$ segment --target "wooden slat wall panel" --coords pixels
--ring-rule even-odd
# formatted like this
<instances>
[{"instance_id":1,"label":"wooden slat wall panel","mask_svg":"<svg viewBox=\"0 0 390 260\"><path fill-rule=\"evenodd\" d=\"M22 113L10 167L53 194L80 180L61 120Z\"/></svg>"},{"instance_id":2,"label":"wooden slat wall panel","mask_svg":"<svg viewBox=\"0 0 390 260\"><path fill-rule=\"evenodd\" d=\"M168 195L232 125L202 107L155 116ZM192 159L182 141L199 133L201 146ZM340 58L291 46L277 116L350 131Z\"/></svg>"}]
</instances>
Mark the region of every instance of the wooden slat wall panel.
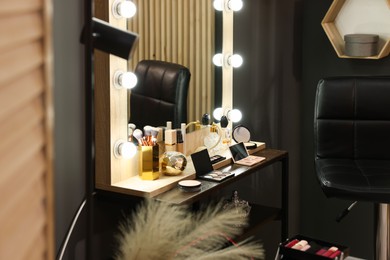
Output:
<instances>
[{"instance_id":1,"label":"wooden slat wall panel","mask_svg":"<svg viewBox=\"0 0 390 260\"><path fill-rule=\"evenodd\" d=\"M18 0L8 1L0 0L0 24L1 22L0 34L4 36L0 38L0 103L2 107L0 111L0 133L2 137L0 144L0 259L54 259L52 168L52 133L53 119L51 95L51 47L50 14L51 0L32 0L26 1Z\"/></svg>"},{"instance_id":2,"label":"wooden slat wall panel","mask_svg":"<svg viewBox=\"0 0 390 260\"><path fill-rule=\"evenodd\" d=\"M0 55L0 88L7 86L4 84L9 84L16 80L23 78L27 73L39 67L42 71L43 55L42 42L34 42L31 44L27 44L14 49L10 51L4 52Z\"/></svg>"},{"instance_id":3,"label":"wooden slat wall panel","mask_svg":"<svg viewBox=\"0 0 390 260\"><path fill-rule=\"evenodd\" d=\"M42 23L42 18L41 13L37 12L32 13L28 13L17 16L7 16L0 19L0 23L7 26L0 26L0 35L7 35L1 42L0 49L13 48L17 45L24 44L24 43L34 41L42 37L43 32Z\"/></svg>"},{"instance_id":4,"label":"wooden slat wall panel","mask_svg":"<svg viewBox=\"0 0 390 260\"><path fill-rule=\"evenodd\" d=\"M133 0L137 7L137 14L128 21L128 29L140 35L140 41L133 58L129 63L130 70L133 70L138 62L144 59L151 59L162 60L181 64L189 68L192 74L189 91L188 100L188 111L189 121L200 119L204 112L211 113L214 106L214 68L212 64L212 56L214 53L214 13L211 0Z\"/></svg>"},{"instance_id":5,"label":"wooden slat wall panel","mask_svg":"<svg viewBox=\"0 0 390 260\"><path fill-rule=\"evenodd\" d=\"M44 0L27 0L29 1L21 0L11 0L13 1L5 0L0 0L0 14L1 16L8 15L13 16L16 14L24 13L29 12L33 12L38 10L42 10L42 8Z\"/></svg>"},{"instance_id":6,"label":"wooden slat wall panel","mask_svg":"<svg viewBox=\"0 0 390 260\"><path fill-rule=\"evenodd\" d=\"M2 108L0 111L0 119L4 120L6 116L10 117L14 116L14 113L19 112L16 110L20 109L28 103L41 95L43 90L41 86L42 86L43 82L43 77L42 72L39 68L38 70L32 71L23 77L19 78L14 81L7 84L0 85L0 91L3 95L0 95L0 104L2 104ZM18 97L12 99L8 97Z\"/></svg>"}]
</instances>

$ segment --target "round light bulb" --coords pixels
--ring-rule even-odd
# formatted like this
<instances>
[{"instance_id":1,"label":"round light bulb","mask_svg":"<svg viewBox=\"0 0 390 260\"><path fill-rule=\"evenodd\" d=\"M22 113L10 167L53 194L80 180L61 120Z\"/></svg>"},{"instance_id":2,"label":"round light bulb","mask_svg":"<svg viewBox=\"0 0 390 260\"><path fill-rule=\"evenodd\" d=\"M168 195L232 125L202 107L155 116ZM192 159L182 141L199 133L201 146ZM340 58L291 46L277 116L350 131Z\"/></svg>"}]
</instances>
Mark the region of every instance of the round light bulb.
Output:
<instances>
[{"instance_id":1,"label":"round light bulb","mask_svg":"<svg viewBox=\"0 0 390 260\"><path fill-rule=\"evenodd\" d=\"M120 89L121 88L131 89L132 88L136 86L138 81L137 78L137 76L132 72L130 72L116 71L114 75L114 86L115 86Z\"/></svg>"},{"instance_id":2,"label":"round light bulb","mask_svg":"<svg viewBox=\"0 0 390 260\"><path fill-rule=\"evenodd\" d=\"M137 77L134 73L130 72L125 72L120 75L118 80L120 85L125 88L130 89L136 86L137 82L138 82Z\"/></svg>"},{"instance_id":3,"label":"round light bulb","mask_svg":"<svg viewBox=\"0 0 390 260\"><path fill-rule=\"evenodd\" d=\"M240 55L236 54L235 54L229 57L229 63L231 66L236 68L241 66L243 63L243 59Z\"/></svg>"},{"instance_id":4,"label":"round light bulb","mask_svg":"<svg viewBox=\"0 0 390 260\"><path fill-rule=\"evenodd\" d=\"M221 67L223 64L223 54L219 53L217 55L216 53L213 57L213 64L216 66Z\"/></svg>"},{"instance_id":5,"label":"round light bulb","mask_svg":"<svg viewBox=\"0 0 390 260\"><path fill-rule=\"evenodd\" d=\"M214 9L218 11L222 11L224 7L224 0L214 0L213 5Z\"/></svg>"},{"instance_id":6,"label":"round light bulb","mask_svg":"<svg viewBox=\"0 0 390 260\"><path fill-rule=\"evenodd\" d=\"M237 109L234 109L228 112L228 119L234 123L238 122L242 119L242 115L241 111Z\"/></svg>"},{"instance_id":7,"label":"round light bulb","mask_svg":"<svg viewBox=\"0 0 390 260\"><path fill-rule=\"evenodd\" d=\"M238 11L242 9L243 5L243 4L242 0L230 0L228 3L229 10L230 9L234 11Z\"/></svg>"},{"instance_id":8,"label":"round light bulb","mask_svg":"<svg viewBox=\"0 0 390 260\"><path fill-rule=\"evenodd\" d=\"M128 1L126 0L124 1L118 2L116 5L116 15L125 18L130 18L134 16L136 12L136 6L132 1Z\"/></svg>"},{"instance_id":9,"label":"round light bulb","mask_svg":"<svg viewBox=\"0 0 390 260\"><path fill-rule=\"evenodd\" d=\"M127 159L131 158L135 155L137 150L135 144L131 142L123 142L119 144L118 149L118 153L123 159Z\"/></svg>"},{"instance_id":10,"label":"round light bulb","mask_svg":"<svg viewBox=\"0 0 390 260\"><path fill-rule=\"evenodd\" d=\"M220 106L219 108L217 108L213 111L213 115L214 119L217 119L215 120L220 121L222 116L223 116L223 110Z\"/></svg>"}]
</instances>

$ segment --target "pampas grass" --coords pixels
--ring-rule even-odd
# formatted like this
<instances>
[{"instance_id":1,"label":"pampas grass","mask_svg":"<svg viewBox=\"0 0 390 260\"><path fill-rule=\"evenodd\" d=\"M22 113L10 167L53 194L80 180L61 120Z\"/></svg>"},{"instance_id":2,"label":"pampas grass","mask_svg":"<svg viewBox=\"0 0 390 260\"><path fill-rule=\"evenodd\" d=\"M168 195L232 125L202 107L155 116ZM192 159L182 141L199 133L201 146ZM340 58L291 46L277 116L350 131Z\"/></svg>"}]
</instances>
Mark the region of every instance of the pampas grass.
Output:
<instances>
[{"instance_id":1,"label":"pampas grass","mask_svg":"<svg viewBox=\"0 0 390 260\"><path fill-rule=\"evenodd\" d=\"M120 231L118 237L119 246L116 260L123 260L194 259L200 260L213 259L264 259L264 254L263 249L261 244L247 240L237 244L231 239L242 233L242 228L238 228L246 225L248 220L235 210L222 210L222 204L212 205L196 213L190 211L187 207L168 204L147 199L138 207L136 211L119 226Z\"/></svg>"}]
</instances>

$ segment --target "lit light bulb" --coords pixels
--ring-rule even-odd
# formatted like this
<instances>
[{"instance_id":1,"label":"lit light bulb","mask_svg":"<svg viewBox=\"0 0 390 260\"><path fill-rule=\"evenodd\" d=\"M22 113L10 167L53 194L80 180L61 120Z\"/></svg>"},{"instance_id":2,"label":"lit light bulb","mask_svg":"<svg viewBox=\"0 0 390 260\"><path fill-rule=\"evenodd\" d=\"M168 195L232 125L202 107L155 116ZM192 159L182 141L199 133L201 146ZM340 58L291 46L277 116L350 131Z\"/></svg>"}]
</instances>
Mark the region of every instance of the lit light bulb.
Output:
<instances>
[{"instance_id":1,"label":"lit light bulb","mask_svg":"<svg viewBox=\"0 0 390 260\"><path fill-rule=\"evenodd\" d=\"M228 112L228 119L234 123L238 122L242 119L242 115L241 111L237 109L233 109Z\"/></svg>"},{"instance_id":2,"label":"lit light bulb","mask_svg":"<svg viewBox=\"0 0 390 260\"><path fill-rule=\"evenodd\" d=\"M136 153L137 149L134 143L126 141L118 141L116 145L115 144L114 153L117 158L119 158L128 159L133 157Z\"/></svg>"},{"instance_id":3,"label":"lit light bulb","mask_svg":"<svg viewBox=\"0 0 390 260\"><path fill-rule=\"evenodd\" d=\"M238 11L242 9L243 5L243 4L242 0L230 0L228 3L228 8L233 11Z\"/></svg>"},{"instance_id":4,"label":"lit light bulb","mask_svg":"<svg viewBox=\"0 0 390 260\"><path fill-rule=\"evenodd\" d=\"M243 59L240 55L236 54L232 55L228 58L228 61L229 65L230 65L235 68L240 67L243 63Z\"/></svg>"},{"instance_id":5,"label":"lit light bulb","mask_svg":"<svg viewBox=\"0 0 390 260\"><path fill-rule=\"evenodd\" d=\"M223 116L223 110L220 106L219 108L216 108L213 112L213 116L215 120L220 121L222 116Z\"/></svg>"},{"instance_id":6,"label":"lit light bulb","mask_svg":"<svg viewBox=\"0 0 390 260\"><path fill-rule=\"evenodd\" d=\"M129 72L117 71L114 76L114 85L119 88L125 88L130 89L136 86L137 82L138 82L137 77L133 72Z\"/></svg>"},{"instance_id":7,"label":"lit light bulb","mask_svg":"<svg viewBox=\"0 0 390 260\"><path fill-rule=\"evenodd\" d=\"M218 11L222 11L224 7L224 0L214 0L213 5L214 9L216 9Z\"/></svg>"},{"instance_id":8,"label":"lit light bulb","mask_svg":"<svg viewBox=\"0 0 390 260\"><path fill-rule=\"evenodd\" d=\"M120 0L118 0L113 3L113 12L115 17L118 18L122 18L120 17L126 18L130 18L134 16L136 12L136 6L132 1L124 0L126 1Z\"/></svg>"},{"instance_id":9,"label":"lit light bulb","mask_svg":"<svg viewBox=\"0 0 390 260\"><path fill-rule=\"evenodd\" d=\"M213 58L213 63L214 65L219 67L223 66L223 54L219 53L218 53L214 55Z\"/></svg>"}]
</instances>

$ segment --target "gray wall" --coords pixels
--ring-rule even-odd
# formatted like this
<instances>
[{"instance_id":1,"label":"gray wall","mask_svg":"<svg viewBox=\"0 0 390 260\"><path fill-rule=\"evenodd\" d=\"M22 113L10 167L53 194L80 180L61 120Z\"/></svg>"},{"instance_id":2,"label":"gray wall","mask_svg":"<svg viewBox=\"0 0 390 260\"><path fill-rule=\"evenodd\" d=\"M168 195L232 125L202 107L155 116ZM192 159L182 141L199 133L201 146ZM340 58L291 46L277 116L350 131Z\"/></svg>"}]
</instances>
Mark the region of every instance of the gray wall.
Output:
<instances>
[{"instance_id":1,"label":"gray wall","mask_svg":"<svg viewBox=\"0 0 390 260\"><path fill-rule=\"evenodd\" d=\"M55 226L56 250L57 251L65 237L66 232L79 205L82 201L84 196L85 162L84 113L83 46L79 42L79 37L83 21L83 1L75 0L71 0L63 1L57 0L53 2L54 8L53 22L54 50L54 98L55 120L54 138L55 146L55 217L56 221Z\"/></svg>"},{"instance_id":2,"label":"gray wall","mask_svg":"<svg viewBox=\"0 0 390 260\"><path fill-rule=\"evenodd\" d=\"M234 70L234 107L240 109L243 113L243 118L240 123L248 127L252 133L252 140L264 141L267 147L285 150L289 152L290 171L289 178L290 197L289 201L290 207L289 216L290 234L298 233L299 220L300 158L300 145L299 141L300 119L300 113L299 109L301 82L301 36L300 32L302 12L302 0L289 1L275 0L245 0L243 9L235 14L234 19L235 28L234 33L234 52L243 55L244 63L241 67ZM272 206L280 206L281 192L281 179L280 164L261 171L249 180L242 183L238 188L243 197L251 202ZM276 221L263 227L257 236L265 245L267 259L274 259L278 244L281 242L280 233L280 223Z\"/></svg>"},{"instance_id":3,"label":"gray wall","mask_svg":"<svg viewBox=\"0 0 390 260\"><path fill-rule=\"evenodd\" d=\"M306 0L304 7L303 40L303 81L301 93L301 115L302 119L301 128L301 183L301 233L330 241L334 241L349 246L351 250L351 254L362 258L373 259L373 240L374 228L373 207L371 203L358 203L346 218L340 223L335 222L336 216L351 202L334 199L327 199L323 194L315 177L313 158L314 151L313 146L313 134L314 100L316 85L319 79L330 76L357 75L388 75L390 71L390 61L389 57L379 60L341 59L337 57L321 26L321 21L331 4L331 0L314 1Z\"/></svg>"}]
</instances>

